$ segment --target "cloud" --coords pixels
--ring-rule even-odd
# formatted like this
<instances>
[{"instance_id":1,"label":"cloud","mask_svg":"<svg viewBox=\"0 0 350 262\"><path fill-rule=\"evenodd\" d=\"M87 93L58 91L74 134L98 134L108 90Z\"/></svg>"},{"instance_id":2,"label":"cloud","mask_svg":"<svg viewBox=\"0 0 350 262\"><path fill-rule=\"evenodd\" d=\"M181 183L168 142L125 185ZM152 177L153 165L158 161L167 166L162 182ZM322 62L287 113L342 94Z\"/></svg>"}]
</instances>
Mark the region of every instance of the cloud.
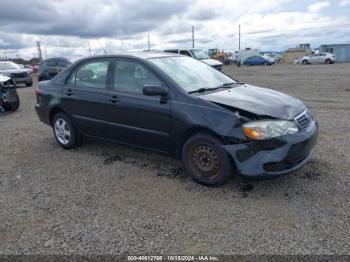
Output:
<instances>
[{"instance_id":1,"label":"cloud","mask_svg":"<svg viewBox=\"0 0 350 262\"><path fill-rule=\"evenodd\" d=\"M311 4L308 8L308 10L312 13L317 13L323 9L330 6L330 4L327 0L326 2L322 2Z\"/></svg>"},{"instance_id":2,"label":"cloud","mask_svg":"<svg viewBox=\"0 0 350 262\"><path fill-rule=\"evenodd\" d=\"M264 49L273 49L282 50L289 47L293 47L302 42L310 42L316 47L320 44L332 41L343 42L350 42L350 18L346 9L339 6L346 5L349 0L340 0L338 5L330 5L331 1L321 1L314 4L315 0L294 1L290 0L215 0L147 0L96 0L92 1L78 0L1 0L0 19L0 55L4 52L16 54L18 48L21 54L27 57L33 56L36 51L35 41L39 40L46 49L48 56L59 56L78 57L88 55L88 42L93 54L103 53L101 45L109 51L114 52L129 50L142 50L147 48L147 35L151 37L151 48L160 50L170 48L191 48L192 25L195 27L195 46L201 48L218 48L228 50L238 49L238 27L240 23L242 34L242 46Z\"/></svg>"},{"instance_id":3,"label":"cloud","mask_svg":"<svg viewBox=\"0 0 350 262\"><path fill-rule=\"evenodd\" d=\"M340 2L339 5L341 7L350 6L350 0L344 0Z\"/></svg>"}]
</instances>

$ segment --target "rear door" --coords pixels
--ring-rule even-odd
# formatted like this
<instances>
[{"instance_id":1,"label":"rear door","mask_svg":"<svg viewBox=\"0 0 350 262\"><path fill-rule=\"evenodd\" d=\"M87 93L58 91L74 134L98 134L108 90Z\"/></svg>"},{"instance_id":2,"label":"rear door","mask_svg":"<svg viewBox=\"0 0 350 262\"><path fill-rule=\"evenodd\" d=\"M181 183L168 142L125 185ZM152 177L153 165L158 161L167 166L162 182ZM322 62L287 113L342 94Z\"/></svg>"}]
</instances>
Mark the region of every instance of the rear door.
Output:
<instances>
[{"instance_id":1,"label":"rear door","mask_svg":"<svg viewBox=\"0 0 350 262\"><path fill-rule=\"evenodd\" d=\"M71 115L73 122L81 131L87 135L98 137L105 137L106 129L107 126L106 121L107 86L109 83L108 72L111 62L111 60L107 58L101 59L91 59L82 63L71 73L63 89L64 105L64 109Z\"/></svg>"},{"instance_id":2,"label":"rear door","mask_svg":"<svg viewBox=\"0 0 350 262\"><path fill-rule=\"evenodd\" d=\"M109 138L124 143L165 152L169 152L170 138L170 125L171 113L170 106L171 104L170 99L164 100L159 96L144 96L143 91L143 85L165 85L148 66L134 59L117 59L114 64L112 89L108 99L107 117L110 124L109 132Z\"/></svg>"}]
</instances>

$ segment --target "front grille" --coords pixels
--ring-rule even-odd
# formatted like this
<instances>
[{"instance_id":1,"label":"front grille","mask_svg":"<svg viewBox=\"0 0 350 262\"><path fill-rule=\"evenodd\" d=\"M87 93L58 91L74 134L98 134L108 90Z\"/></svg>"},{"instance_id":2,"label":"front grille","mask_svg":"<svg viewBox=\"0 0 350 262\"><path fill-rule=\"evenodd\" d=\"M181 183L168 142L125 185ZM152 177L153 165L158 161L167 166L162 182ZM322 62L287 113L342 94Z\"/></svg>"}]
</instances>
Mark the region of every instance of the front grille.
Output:
<instances>
[{"instance_id":1,"label":"front grille","mask_svg":"<svg viewBox=\"0 0 350 262\"><path fill-rule=\"evenodd\" d=\"M305 109L301 114L296 117L295 116L295 120L300 128L304 129L308 127L311 122L312 118L311 113L308 109Z\"/></svg>"},{"instance_id":2,"label":"front grille","mask_svg":"<svg viewBox=\"0 0 350 262\"><path fill-rule=\"evenodd\" d=\"M13 73L10 75L14 78L24 78L28 76L28 73L26 72L23 72L19 73Z\"/></svg>"}]
</instances>

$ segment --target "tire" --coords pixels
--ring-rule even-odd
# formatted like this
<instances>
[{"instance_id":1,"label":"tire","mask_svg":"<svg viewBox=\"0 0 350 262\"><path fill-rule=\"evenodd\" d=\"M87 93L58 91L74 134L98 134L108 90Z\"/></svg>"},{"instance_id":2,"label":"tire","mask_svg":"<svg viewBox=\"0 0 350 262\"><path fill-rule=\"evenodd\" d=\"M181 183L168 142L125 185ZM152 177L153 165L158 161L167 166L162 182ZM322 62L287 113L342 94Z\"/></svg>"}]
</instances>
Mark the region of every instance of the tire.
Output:
<instances>
[{"instance_id":1,"label":"tire","mask_svg":"<svg viewBox=\"0 0 350 262\"><path fill-rule=\"evenodd\" d=\"M18 94L16 94L16 101L14 102L9 103L5 106L4 107L5 110L10 111L17 111L20 105L20 100Z\"/></svg>"},{"instance_id":2,"label":"tire","mask_svg":"<svg viewBox=\"0 0 350 262\"><path fill-rule=\"evenodd\" d=\"M29 87L33 85L33 81L31 79L30 82L25 83L26 86Z\"/></svg>"},{"instance_id":3,"label":"tire","mask_svg":"<svg viewBox=\"0 0 350 262\"><path fill-rule=\"evenodd\" d=\"M303 60L302 63L304 65L306 65L310 63L306 60Z\"/></svg>"},{"instance_id":4,"label":"tire","mask_svg":"<svg viewBox=\"0 0 350 262\"><path fill-rule=\"evenodd\" d=\"M223 143L213 136L206 133L198 133L188 139L185 143L182 150L182 160L185 167L192 179L201 184L208 186L219 186L223 184L232 177L232 168L230 159L228 155L222 147Z\"/></svg>"},{"instance_id":5,"label":"tire","mask_svg":"<svg viewBox=\"0 0 350 262\"><path fill-rule=\"evenodd\" d=\"M266 66L269 64L266 62L264 62L263 65Z\"/></svg>"},{"instance_id":6,"label":"tire","mask_svg":"<svg viewBox=\"0 0 350 262\"><path fill-rule=\"evenodd\" d=\"M331 64L333 62L329 59L326 59L325 62L327 64Z\"/></svg>"},{"instance_id":7,"label":"tire","mask_svg":"<svg viewBox=\"0 0 350 262\"><path fill-rule=\"evenodd\" d=\"M61 147L68 150L74 148L77 144L77 134L74 127L72 122L68 116L66 114L62 113L57 113L54 117L52 123L53 132L56 139L56 140Z\"/></svg>"}]
</instances>

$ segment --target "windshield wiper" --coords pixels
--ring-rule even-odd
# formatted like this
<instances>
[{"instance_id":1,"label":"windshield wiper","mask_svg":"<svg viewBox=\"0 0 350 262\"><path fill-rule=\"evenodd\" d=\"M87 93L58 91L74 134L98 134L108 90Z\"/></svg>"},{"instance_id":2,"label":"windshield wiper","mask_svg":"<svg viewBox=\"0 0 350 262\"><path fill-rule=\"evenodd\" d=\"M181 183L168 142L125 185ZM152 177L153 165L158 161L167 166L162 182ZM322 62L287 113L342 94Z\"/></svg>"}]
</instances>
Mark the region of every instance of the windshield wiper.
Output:
<instances>
[{"instance_id":1,"label":"windshield wiper","mask_svg":"<svg viewBox=\"0 0 350 262\"><path fill-rule=\"evenodd\" d=\"M197 93L201 93L206 91L210 91L214 90L219 89L219 87L215 87L213 88L200 88L196 90L190 91L189 90L188 94Z\"/></svg>"},{"instance_id":2,"label":"windshield wiper","mask_svg":"<svg viewBox=\"0 0 350 262\"><path fill-rule=\"evenodd\" d=\"M233 85L237 85L246 84L242 82L228 82L223 84L217 87L220 88L224 88L231 87Z\"/></svg>"}]
</instances>

